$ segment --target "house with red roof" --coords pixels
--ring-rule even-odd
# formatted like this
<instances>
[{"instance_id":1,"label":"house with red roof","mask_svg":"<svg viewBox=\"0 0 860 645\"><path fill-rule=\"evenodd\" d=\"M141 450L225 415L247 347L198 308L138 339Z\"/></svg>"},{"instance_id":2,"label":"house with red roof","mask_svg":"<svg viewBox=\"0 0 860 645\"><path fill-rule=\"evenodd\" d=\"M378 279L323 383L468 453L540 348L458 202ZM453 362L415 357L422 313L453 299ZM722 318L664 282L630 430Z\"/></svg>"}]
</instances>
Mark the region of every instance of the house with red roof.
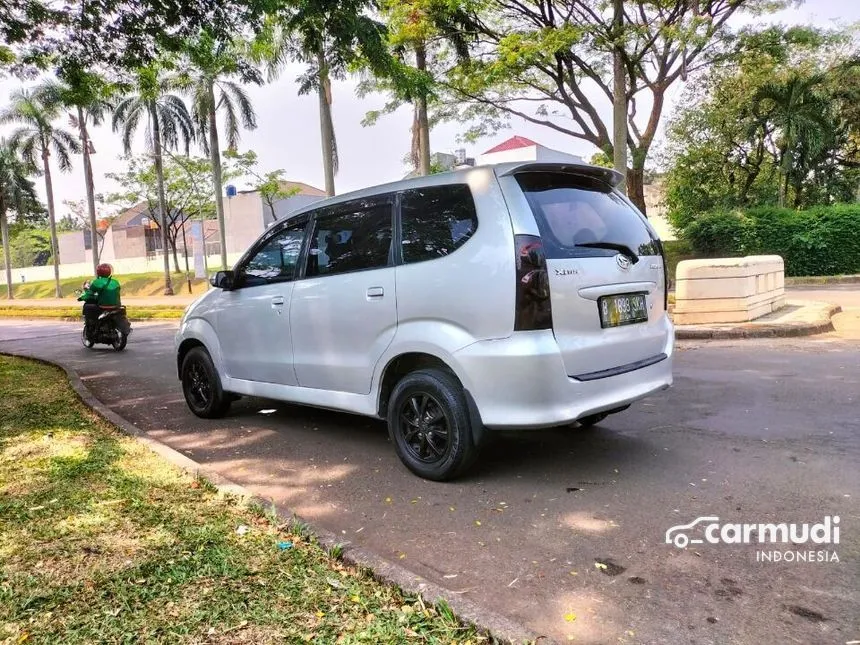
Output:
<instances>
[{"instance_id":1,"label":"house with red roof","mask_svg":"<svg viewBox=\"0 0 860 645\"><path fill-rule=\"evenodd\" d=\"M478 165L485 165L519 161L558 162L565 163L585 163L581 157L549 148L525 137L517 135L491 148L484 153L478 156L476 161Z\"/></svg>"}]
</instances>

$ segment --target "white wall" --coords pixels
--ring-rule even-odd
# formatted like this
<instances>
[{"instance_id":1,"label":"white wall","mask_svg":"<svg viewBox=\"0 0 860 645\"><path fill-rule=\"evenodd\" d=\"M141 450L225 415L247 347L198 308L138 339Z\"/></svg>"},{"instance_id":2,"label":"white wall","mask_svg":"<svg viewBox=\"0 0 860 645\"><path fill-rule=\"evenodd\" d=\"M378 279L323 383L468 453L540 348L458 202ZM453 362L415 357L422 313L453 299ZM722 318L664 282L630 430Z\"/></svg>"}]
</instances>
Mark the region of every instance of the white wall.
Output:
<instances>
[{"instance_id":1,"label":"white wall","mask_svg":"<svg viewBox=\"0 0 860 645\"><path fill-rule=\"evenodd\" d=\"M163 260L161 255L154 258L129 258L117 260L110 260L116 276L121 279L123 274L156 273L163 272ZM12 276L15 283L53 280L53 266L50 262L47 266L18 268L12 270ZM82 277L92 277L92 265L90 261L84 263L60 264L60 278ZM210 274L214 273L220 266L220 256L209 256L207 260ZM241 257L242 253L228 253L228 263L231 267ZM193 268L193 263L189 257L189 263ZM184 266L182 257L179 262Z\"/></svg>"}]
</instances>

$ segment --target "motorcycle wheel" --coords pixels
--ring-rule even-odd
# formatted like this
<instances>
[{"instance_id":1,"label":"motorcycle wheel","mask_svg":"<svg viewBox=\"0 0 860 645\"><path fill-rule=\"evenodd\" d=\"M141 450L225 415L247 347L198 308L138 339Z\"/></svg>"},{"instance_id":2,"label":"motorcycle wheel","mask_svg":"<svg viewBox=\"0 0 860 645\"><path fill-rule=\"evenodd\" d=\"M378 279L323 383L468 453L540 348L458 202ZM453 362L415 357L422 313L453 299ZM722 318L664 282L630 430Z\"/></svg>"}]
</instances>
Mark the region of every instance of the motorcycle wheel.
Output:
<instances>
[{"instance_id":1,"label":"motorcycle wheel","mask_svg":"<svg viewBox=\"0 0 860 645\"><path fill-rule=\"evenodd\" d=\"M82 343L85 348L91 349L95 345L94 341L90 340L87 335L87 330L86 326L82 329L81 336Z\"/></svg>"},{"instance_id":2,"label":"motorcycle wheel","mask_svg":"<svg viewBox=\"0 0 860 645\"><path fill-rule=\"evenodd\" d=\"M113 348L118 352L124 350L127 344L128 336L125 334L118 331L115 331L112 344Z\"/></svg>"}]
</instances>

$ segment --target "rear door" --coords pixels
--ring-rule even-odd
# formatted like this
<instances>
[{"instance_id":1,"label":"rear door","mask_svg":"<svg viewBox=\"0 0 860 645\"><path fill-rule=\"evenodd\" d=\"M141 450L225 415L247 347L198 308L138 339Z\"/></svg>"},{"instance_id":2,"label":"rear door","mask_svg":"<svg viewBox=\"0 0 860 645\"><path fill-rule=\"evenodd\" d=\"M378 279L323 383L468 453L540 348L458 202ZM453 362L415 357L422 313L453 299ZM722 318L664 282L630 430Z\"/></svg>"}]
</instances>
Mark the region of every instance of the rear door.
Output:
<instances>
[{"instance_id":1,"label":"rear door","mask_svg":"<svg viewBox=\"0 0 860 645\"><path fill-rule=\"evenodd\" d=\"M657 236L642 215L623 197L601 179L560 171L525 171L515 176L537 224L547 260L554 334L562 353L568 376L594 378L615 370L623 371L661 360L671 330L665 309L663 260Z\"/></svg>"}]
</instances>

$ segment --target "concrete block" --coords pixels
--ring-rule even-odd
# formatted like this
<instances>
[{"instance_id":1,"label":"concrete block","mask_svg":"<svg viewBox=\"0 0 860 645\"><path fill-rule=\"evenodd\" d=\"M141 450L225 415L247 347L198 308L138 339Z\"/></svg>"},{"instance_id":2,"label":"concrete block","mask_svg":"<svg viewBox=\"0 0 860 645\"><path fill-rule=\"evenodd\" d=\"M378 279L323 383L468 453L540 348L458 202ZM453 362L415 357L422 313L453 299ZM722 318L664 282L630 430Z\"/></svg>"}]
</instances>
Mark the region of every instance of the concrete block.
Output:
<instances>
[{"instance_id":1,"label":"concrete block","mask_svg":"<svg viewBox=\"0 0 860 645\"><path fill-rule=\"evenodd\" d=\"M706 324L746 322L771 313L784 305L784 262L780 256L750 256L742 258L726 258L685 261L679 263L676 274L676 299L674 313L675 321L679 324Z\"/></svg>"}]
</instances>

